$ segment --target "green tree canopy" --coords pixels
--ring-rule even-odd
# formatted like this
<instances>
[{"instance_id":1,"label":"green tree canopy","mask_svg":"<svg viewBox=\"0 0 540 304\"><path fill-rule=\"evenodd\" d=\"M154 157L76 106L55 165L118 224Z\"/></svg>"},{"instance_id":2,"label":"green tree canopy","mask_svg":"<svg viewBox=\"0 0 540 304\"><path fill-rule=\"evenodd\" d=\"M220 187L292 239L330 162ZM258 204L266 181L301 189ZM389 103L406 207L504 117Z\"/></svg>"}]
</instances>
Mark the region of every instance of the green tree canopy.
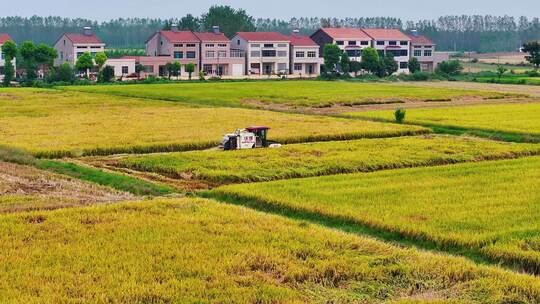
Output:
<instances>
[{"instance_id":1,"label":"green tree canopy","mask_svg":"<svg viewBox=\"0 0 540 304\"><path fill-rule=\"evenodd\" d=\"M37 63L42 65L51 66L53 65L54 61L58 56L58 52L55 48L42 43L35 48L35 59Z\"/></svg>"},{"instance_id":2,"label":"green tree canopy","mask_svg":"<svg viewBox=\"0 0 540 304\"><path fill-rule=\"evenodd\" d=\"M530 41L526 43L525 43L522 48L523 52L525 52L529 54L530 55L526 56L526 60L528 61L537 68L539 68L540 66L540 41Z\"/></svg>"},{"instance_id":3,"label":"green tree canopy","mask_svg":"<svg viewBox=\"0 0 540 304\"><path fill-rule=\"evenodd\" d=\"M229 6L223 6L215 5L210 8L208 12L202 15L201 19L202 31L211 31L213 26L219 26L221 31L228 37L232 37L235 33L243 31L254 31L256 30L254 17L248 15L246 11L242 9L235 9Z\"/></svg>"},{"instance_id":4,"label":"green tree canopy","mask_svg":"<svg viewBox=\"0 0 540 304\"><path fill-rule=\"evenodd\" d=\"M411 57L408 63L409 69L410 72L413 73L417 72L421 70L421 67L419 62L417 58L415 57Z\"/></svg>"},{"instance_id":5,"label":"green tree canopy","mask_svg":"<svg viewBox=\"0 0 540 304\"><path fill-rule=\"evenodd\" d=\"M354 73L355 76L357 76L358 72L362 70L362 65L360 61L351 61L350 64L350 72Z\"/></svg>"},{"instance_id":6,"label":"green tree canopy","mask_svg":"<svg viewBox=\"0 0 540 304\"><path fill-rule=\"evenodd\" d=\"M349 73L350 71L350 59L347 53L346 52L342 52L341 58L340 61L340 65L342 73Z\"/></svg>"},{"instance_id":7,"label":"green tree canopy","mask_svg":"<svg viewBox=\"0 0 540 304\"><path fill-rule=\"evenodd\" d=\"M15 58L17 54L17 47L16 43L11 40L7 40L2 46L1 50L4 58L10 58L11 60Z\"/></svg>"},{"instance_id":8,"label":"green tree canopy","mask_svg":"<svg viewBox=\"0 0 540 304\"><path fill-rule=\"evenodd\" d=\"M89 52L85 52L80 56L78 58L75 67L80 71L85 71L86 77L89 77L88 72L94 65L93 59L90 53Z\"/></svg>"},{"instance_id":9,"label":"green tree canopy","mask_svg":"<svg viewBox=\"0 0 540 304\"><path fill-rule=\"evenodd\" d=\"M444 61L439 64L436 70L436 73L454 76L460 74L463 69L463 67L461 63L457 60L451 60L449 61Z\"/></svg>"},{"instance_id":10,"label":"green tree canopy","mask_svg":"<svg viewBox=\"0 0 540 304\"><path fill-rule=\"evenodd\" d=\"M326 44L324 47L323 51L324 63L326 71L332 72L335 71L337 66L340 61L340 58L342 51L337 45L331 44Z\"/></svg>"},{"instance_id":11,"label":"green tree canopy","mask_svg":"<svg viewBox=\"0 0 540 304\"><path fill-rule=\"evenodd\" d=\"M369 47L362 50L362 62L361 60L362 68L363 69L371 73L378 73L379 69L379 62L380 60L379 55L376 49Z\"/></svg>"},{"instance_id":12,"label":"green tree canopy","mask_svg":"<svg viewBox=\"0 0 540 304\"><path fill-rule=\"evenodd\" d=\"M54 69L50 76L50 80L53 81L58 81L63 82L72 83L75 79L74 71L70 64L66 62L64 62L59 66L55 68Z\"/></svg>"},{"instance_id":13,"label":"green tree canopy","mask_svg":"<svg viewBox=\"0 0 540 304\"><path fill-rule=\"evenodd\" d=\"M200 31L200 19L196 17L195 17L191 14L187 14L187 15L181 18L178 23L178 28L182 30Z\"/></svg>"},{"instance_id":14,"label":"green tree canopy","mask_svg":"<svg viewBox=\"0 0 540 304\"><path fill-rule=\"evenodd\" d=\"M185 70L188 74L189 76L189 80L193 79L192 78L192 74L195 70L195 65L193 63L189 63L185 65Z\"/></svg>"},{"instance_id":15,"label":"green tree canopy","mask_svg":"<svg viewBox=\"0 0 540 304\"><path fill-rule=\"evenodd\" d=\"M389 53L387 53L381 60L380 66L381 70L380 71L380 77L389 76L398 71L399 67L397 62L395 61L394 56L393 54Z\"/></svg>"},{"instance_id":16,"label":"green tree canopy","mask_svg":"<svg viewBox=\"0 0 540 304\"><path fill-rule=\"evenodd\" d=\"M100 52L96 54L94 60L95 58L95 62L99 68L101 70L104 65L108 59L107 55L103 52Z\"/></svg>"},{"instance_id":17,"label":"green tree canopy","mask_svg":"<svg viewBox=\"0 0 540 304\"><path fill-rule=\"evenodd\" d=\"M35 45L32 41L25 41L20 45L19 50L22 60L22 65L26 71L26 79L31 81L37 78L37 68L36 51L37 49Z\"/></svg>"},{"instance_id":18,"label":"green tree canopy","mask_svg":"<svg viewBox=\"0 0 540 304\"><path fill-rule=\"evenodd\" d=\"M15 69L12 61L16 57L17 53L17 46L14 41L8 40L2 46L1 50L5 61L4 66L4 72L3 85L7 87L12 83L10 82L14 79L15 73Z\"/></svg>"}]
</instances>

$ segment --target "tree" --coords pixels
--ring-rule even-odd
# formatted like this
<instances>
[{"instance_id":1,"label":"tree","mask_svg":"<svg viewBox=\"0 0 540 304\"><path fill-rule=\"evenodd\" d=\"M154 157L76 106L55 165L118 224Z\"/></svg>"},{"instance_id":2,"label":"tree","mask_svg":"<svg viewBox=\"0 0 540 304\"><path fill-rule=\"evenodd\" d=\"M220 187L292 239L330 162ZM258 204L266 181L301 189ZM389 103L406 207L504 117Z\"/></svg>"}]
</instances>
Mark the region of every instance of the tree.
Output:
<instances>
[{"instance_id":1,"label":"tree","mask_svg":"<svg viewBox=\"0 0 540 304\"><path fill-rule=\"evenodd\" d=\"M340 63L340 65L342 73L347 74L350 72L350 59L347 53L346 52L342 52Z\"/></svg>"},{"instance_id":2,"label":"tree","mask_svg":"<svg viewBox=\"0 0 540 304\"><path fill-rule=\"evenodd\" d=\"M103 52L100 52L96 54L94 59L96 64L99 68L100 71L108 59L107 55Z\"/></svg>"},{"instance_id":3,"label":"tree","mask_svg":"<svg viewBox=\"0 0 540 304\"><path fill-rule=\"evenodd\" d=\"M504 74L508 71L508 69L504 67L505 66L499 64L498 66L497 64L497 73L499 81L500 81L500 80Z\"/></svg>"},{"instance_id":4,"label":"tree","mask_svg":"<svg viewBox=\"0 0 540 304\"><path fill-rule=\"evenodd\" d=\"M181 66L180 62L176 61L174 62L170 62L166 64L166 68L168 72L168 77L170 81L172 75L178 77L180 73L181 67Z\"/></svg>"},{"instance_id":5,"label":"tree","mask_svg":"<svg viewBox=\"0 0 540 304\"><path fill-rule=\"evenodd\" d=\"M362 67L362 66L361 62L357 61L351 61L350 64L350 72L353 72L355 76L357 76L359 71L361 71Z\"/></svg>"},{"instance_id":6,"label":"tree","mask_svg":"<svg viewBox=\"0 0 540 304\"><path fill-rule=\"evenodd\" d=\"M388 53L381 59L380 68L381 66L380 76L382 77L391 75L398 71L399 67L397 62L394 59L394 55L390 53Z\"/></svg>"},{"instance_id":7,"label":"tree","mask_svg":"<svg viewBox=\"0 0 540 304\"><path fill-rule=\"evenodd\" d=\"M65 82L72 83L75 79L74 71L70 64L66 62L64 63L54 69L53 70L50 76L50 80L55 81Z\"/></svg>"},{"instance_id":8,"label":"tree","mask_svg":"<svg viewBox=\"0 0 540 304\"><path fill-rule=\"evenodd\" d=\"M256 30L254 17L248 15L246 11L242 9L237 10L229 6L223 6L215 5L210 7L209 11L201 16L202 31L208 31L212 30L213 26L219 26L221 31L227 36L231 38L235 33L247 31L248 32Z\"/></svg>"},{"instance_id":9,"label":"tree","mask_svg":"<svg viewBox=\"0 0 540 304\"><path fill-rule=\"evenodd\" d=\"M342 51L337 45L331 44L326 44L323 49L323 51L324 63L326 72L334 72L336 69L337 65L340 61L340 58Z\"/></svg>"},{"instance_id":10,"label":"tree","mask_svg":"<svg viewBox=\"0 0 540 304\"><path fill-rule=\"evenodd\" d=\"M40 66L43 71L45 77L46 72L51 69L54 63L54 60L58 57L58 53L56 49L52 47L42 43L37 46L35 50L35 54L34 55L36 63Z\"/></svg>"},{"instance_id":11,"label":"tree","mask_svg":"<svg viewBox=\"0 0 540 304\"><path fill-rule=\"evenodd\" d=\"M139 80L140 79L141 71L142 73L145 69L144 65L140 64L136 64L135 69L135 71L137 75L137 79Z\"/></svg>"},{"instance_id":12,"label":"tree","mask_svg":"<svg viewBox=\"0 0 540 304\"><path fill-rule=\"evenodd\" d=\"M540 41L530 41L526 43L525 43L522 48L523 52L525 52L529 54L530 55L526 56L526 60L529 62L537 69L540 67Z\"/></svg>"},{"instance_id":13,"label":"tree","mask_svg":"<svg viewBox=\"0 0 540 304\"><path fill-rule=\"evenodd\" d=\"M76 65L77 70L81 71L85 71L85 75L87 79L89 76L89 71L94 65L93 59L90 53L89 52L85 52L85 53L78 57L75 67Z\"/></svg>"},{"instance_id":14,"label":"tree","mask_svg":"<svg viewBox=\"0 0 540 304\"><path fill-rule=\"evenodd\" d=\"M29 81L34 81L37 77L37 71L36 52L36 48L35 44L31 41L25 41L20 45L19 49L22 60L22 65L26 71L26 79Z\"/></svg>"},{"instance_id":15,"label":"tree","mask_svg":"<svg viewBox=\"0 0 540 304\"><path fill-rule=\"evenodd\" d=\"M198 31L200 30L200 20L192 15L193 14L187 14L187 15L181 18L178 24L179 29L183 30Z\"/></svg>"},{"instance_id":16,"label":"tree","mask_svg":"<svg viewBox=\"0 0 540 304\"><path fill-rule=\"evenodd\" d=\"M439 64L436 70L436 73L440 74L453 76L455 75L459 75L463 69L463 67L459 61L457 60L451 60L449 61L444 61Z\"/></svg>"},{"instance_id":17,"label":"tree","mask_svg":"<svg viewBox=\"0 0 540 304\"><path fill-rule=\"evenodd\" d=\"M17 45L13 41L9 40L2 45L1 51L5 61L4 68L4 77L3 82L4 86L9 86L11 82L14 78L15 73L15 69L12 60L16 57L17 51Z\"/></svg>"},{"instance_id":18,"label":"tree","mask_svg":"<svg viewBox=\"0 0 540 304\"><path fill-rule=\"evenodd\" d=\"M379 55L376 49L370 47L363 49L362 55L362 59L361 64L363 69L371 73L378 73L380 69L380 60Z\"/></svg>"},{"instance_id":19,"label":"tree","mask_svg":"<svg viewBox=\"0 0 540 304\"><path fill-rule=\"evenodd\" d=\"M99 73L98 80L98 82L104 83L111 82L114 78L115 74L114 73L114 68L110 66L106 65Z\"/></svg>"},{"instance_id":20,"label":"tree","mask_svg":"<svg viewBox=\"0 0 540 304\"><path fill-rule=\"evenodd\" d=\"M421 70L421 66L417 58L415 57L411 57L408 63L409 69L410 72L413 73L418 72Z\"/></svg>"},{"instance_id":21,"label":"tree","mask_svg":"<svg viewBox=\"0 0 540 304\"><path fill-rule=\"evenodd\" d=\"M195 65L193 63L189 63L185 65L185 70L188 74L189 76L189 80L193 79L192 78L192 74L195 70Z\"/></svg>"}]
</instances>

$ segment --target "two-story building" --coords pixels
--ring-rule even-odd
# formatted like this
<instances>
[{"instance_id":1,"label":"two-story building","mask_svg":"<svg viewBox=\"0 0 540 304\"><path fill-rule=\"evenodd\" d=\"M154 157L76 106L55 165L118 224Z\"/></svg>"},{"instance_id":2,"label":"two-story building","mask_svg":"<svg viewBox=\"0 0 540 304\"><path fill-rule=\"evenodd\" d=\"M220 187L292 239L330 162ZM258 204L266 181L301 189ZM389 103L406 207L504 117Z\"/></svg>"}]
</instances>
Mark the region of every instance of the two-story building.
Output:
<instances>
[{"instance_id":1,"label":"two-story building","mask_svg":"<svg viewBox=\"0 0 540 304\"><path fill-rule=\"evenodd\" d=\"M105 43L95 35L90 27L84 27L83 32L81 33L65 33L55 42L54 47L58 52L58 56L55 60L54 64L57 66L66 62L73 66L74 66L78 58L79 57L86 52L90 53L93 56L100 52L105 52Z\"/></svg>"},{"instance_id":2,"label":"two-story building","mask_svg":"<svg viewBox=\"0 0 540 304\"><path fill-rule=\"evenodd\" d=\"M199 65L206 76L240 76L244 75L245 53L240 50L231 50L231 42L220 30L218 26L214 26L212 32L196 32L194 33L200 41L200 61Z\"/></svg>"},{"instance_id":3,"label":"two-story building","mask_svg":"<svg viewBox=\"0 0 540 304\"><path fill-rule=\"evenodd\" d=\"M317 43L320 47L320 52L322 55L324 46L328 44L335 44L343 51L347 53L348 57L353 61L361 61L362 54L362 50L372 46L372 38L361 29L355 28L322 28L311 35L311 39Z\"/></svg>"},{"instance_id":4,"label":"two-story building","mask_svg":"<svg viewBox=\"0 0 540 304\"><path fill-rule=\"evenodd\" d=\"M243 51L246 57L245 64L245 75L264 75L289 74L290 68L290 41L289 37L283 34L275 32L238 32L231 40L231 49Z\"/></svg>"},{"instance_id":5,"label":"two-story building","mask_svg":"<svg viewBox=\"0 0 540 304\"><path fill-rule=\"evenodd\" d=\"M320 74L320 67L324 60L319 55L319 45L310 38L306 36L302 36L296 31L289 37L290 41L290 74L295 75L302 75L311 76Z\"/></svg>"},{"instance_id":6,"label":"two-story building","mask_svg":"<svg viewBox=\"0 0 540 304\"><path fill-rule=\"evenodd\" d=\"M380 55L384 55L390 53L394 56L394 60L398 63L398 69L397 73L408 73L408 62L410 58L410 45L411 39L406 35L397 29L362 29L366 34L372 38L372 47L378 51Z\"/></svg>"},{"instance_id":7,"label":"two-story building","mask_svg":"<svg viewBox=\"0 0 540 304\"><path fill-rule=\"evenodd\" d=\"M441 58L436 54L435 50L436 44L431 40L423 35L419 35L417 31L412 31L411 35L408 35L411 40L410 56L417 58L419 62L421 67L421 71L426 72L433 72L439 63L445 60L449 60L446 58Z\"/></svg>"},{"instance_id":8,"label":"two-story building","mask_svg":"<svg viewBox=\"0 0 540 304\"><path fill-rule=\"evenodd\" d=\"M2 45L6 42L11 40L12 42L12 38L6 33L0 33L0 80L3 80L4 78L4 73L5 59L3 56L2 49ZM14 70L15 68L15 57L12 62L14 66Z\"/></svg>"}]
</instances>

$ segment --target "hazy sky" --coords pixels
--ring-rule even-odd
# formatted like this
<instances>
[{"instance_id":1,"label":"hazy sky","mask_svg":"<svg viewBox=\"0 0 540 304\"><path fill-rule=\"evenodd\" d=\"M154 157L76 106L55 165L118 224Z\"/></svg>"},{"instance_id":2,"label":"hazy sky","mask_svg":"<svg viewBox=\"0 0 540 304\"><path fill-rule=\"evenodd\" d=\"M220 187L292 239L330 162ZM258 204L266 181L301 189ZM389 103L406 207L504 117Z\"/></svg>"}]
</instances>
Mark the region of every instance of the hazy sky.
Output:
<instances>
[{"instance_id":1,"label":"hazy sky","mask_svg":"<svg viewBox=\"0 0 540 304\"><path fill-rule=\"evenodd\" d=\"M98 20L106 20L119 17L155 17L166 18L182 16L188 13L199 15L210 6L216 4L224 4L246 9L250 14L256 17L285 18L305 16L355 17L370 16L387 16L398 17L408 20L431 18L442 15L465 14L486 14L519 16L523 15L531 17L540 15L540 0L516 0L512 1L494 0L447 0L443 1L431 0L336 0L332 1L324 0L237 0L223 1L193 0L189 1L179 0L32 0L25 0L1 6L0 16L27 16L36 15L45 16L54 15L66 17L80 17Z\"/></svg>"}]
</instances>

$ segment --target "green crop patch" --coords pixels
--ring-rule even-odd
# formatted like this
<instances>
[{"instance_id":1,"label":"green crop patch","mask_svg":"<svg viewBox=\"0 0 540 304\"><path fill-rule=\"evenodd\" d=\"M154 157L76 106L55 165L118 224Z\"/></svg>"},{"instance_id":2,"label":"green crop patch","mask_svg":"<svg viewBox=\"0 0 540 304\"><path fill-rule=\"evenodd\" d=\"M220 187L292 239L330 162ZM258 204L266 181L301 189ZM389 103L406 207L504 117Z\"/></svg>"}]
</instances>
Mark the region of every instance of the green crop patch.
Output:
<instances>
[{"instance_id":1,"label":"green crop patch","mask_svg":"<svg viewBox=\"0 0 540 304\"><path fill-rule=\"evenodd\" d=\"M214 190L213 194L244 200L253 201L261 205L310 214L331 220L342 220L352 224L398 234L407 239L431 242L441 249L459 249L472 250L489 259L518 267L529 272L540 273L540 194L537 190L540 186L540 157L529 157L520 159L426 168L418 168L301 179L262 183L225 186Z\"/></svg>"},{"instance_id":2,"label":"green crop patch","mask_svg":"<svg viewBox=\"0 0 540 304\"><path fill-rule=\"evenodd\" d=\"M485 266L478 266L464 259L399 248L371 239L338 232L300 221L289 220L240 207L224 205L209 200L187 199L124 203L106 206L4 215L0 217L0 299L4 302L30 303L35 302L58 303L72 302L169 303L376 303L394 301L413 301L428 296L431 300L444 301L533 303L540 301L540 281L535 278Z\"/></svg>"},{"instance_id":3,"label":"green crop patch","mask_svg":"<svg viewBox=\"0 0 540 304\"><path fill-rule=\"evenodd\" d=\"M162 84L88 86L74 87L65 87L61 89L97 93L102 93L122 96L139 97L176 101L197 105L224 106L258 106L262 104L278 104L291 106L316 107L325 107L335 105L355 104L359 105L376 103L401 102L408 100L422 101L431 100L442 100L471 97L487 98L508 96L508 94L477 90L441 89L429 89L410 86L398 86L391 84L371 83L309 81L253 81L251 82L225 82Z\"/></svg>"},{"instance_id":4,"label":"green crop patch","mask_svg":"<svg viewBox=\"0 0 540 304\"><path fill-rule=\"evenodd\" d=\"M16 89L0 89L0 127L1 133L0 144L27 150L35 156L49 158L69 156L106 155L120 153L140 153L163 152L204 149L216 146L225 134L253 125L266 125L272 128L269 139L284 143L409 135L426 133L430 130L420 127L378 123L337 118L290 114L256 110L225 108L192 108L169 102L147 100L52 90Z\"/></svg>"},{"instance_id":5,"label":"green crop patch","mask_svg":"<svg viewBox=\"0 0 540 304\"><path fill-rule=\"evenodd\" d=\"M452 128L469 129L479 131L483 131L487 134L492 133L503 133L501 136L504 138L504 133L514 136L518 135L522 141L540 141L540 103L530 103L526 104L509 104L477 105L454 107L448 107L425 109L407 109L405 122L415 124ZM395 119L393 111L368 111L366 112L358 112L344 113L343 116L374 119L391 120Z\"/></svg>"},{"instance_id":6,"label":"green crop patch","mask_svg":"<svg viewBox=\"0 0 540 304\"><path fill-rule=\"evenodd\" d=\"M145 172L157 173L174 178L198 180L204 181L212 185L262 181L333 174L372 171L384 169L447 164L461 162L508 158L540 154L540 146L529 144L517 144L450 136L440 136L426 135L426 136L344 141L287 145L277 149L264 149L229 151L198 151L137 156L129 156L116 160L116 166L124 167Z\"/></svg>"}]
</instances>

